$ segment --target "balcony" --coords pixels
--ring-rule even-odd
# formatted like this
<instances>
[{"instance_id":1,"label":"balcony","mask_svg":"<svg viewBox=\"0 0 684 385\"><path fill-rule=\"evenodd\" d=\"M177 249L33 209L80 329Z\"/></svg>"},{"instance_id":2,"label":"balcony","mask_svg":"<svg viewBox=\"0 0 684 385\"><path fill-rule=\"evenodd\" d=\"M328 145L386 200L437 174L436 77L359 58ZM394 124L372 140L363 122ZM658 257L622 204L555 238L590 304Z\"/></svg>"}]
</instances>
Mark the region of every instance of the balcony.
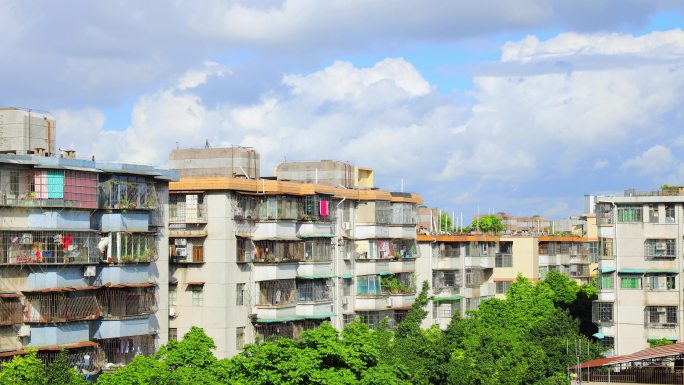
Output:
<instances>
[{"instance_id":1,"label":"balcony","mask_svg":"<svg viewBox=\"0 0 684 385\"><path fill-rule=\"evenodd\" d=\"M90 322L73 322L71 323L49 324L35 325L31 325L30 330L30 341L28 346L38 348L43 347L47 347L78 343L90 340Z\"/></svg>"},{"instance_id":2,"label":"balcony","mask_svg":"<svg viewBox=\"0 0 684 385\"><path fill-rule=\"evenodd\" d=\"M98 340L122 337L129 337L139 335L149 335L151 331L149 323L149 318L136 318L132 319L112 320L101 320L95 323L94 326L93 338Z\"/></svg>"},{"instance_id":3,"label":"balcony","mask_svg":"<svg viewBox=\"0 0 684 385\"><path fill-rule=\"evenodd\" d=\"M0 293L0 326L7 326L21 324L22 322L22 305L20 301L21 294L11 293Z\"/></svg>"},{"instance_id":4,"label":"balcony","mask_svg":"<svg viewBox=\"0 0 684 385\"><path fill-rule=\"evenodd\" d=\"M297 277L322 277L324 278L333 277L332 267L333 268L331 261L325 262L300 262L297 267L296 270Z\"/></svg>"},{"instance_id":5,"label":"balcony","mask_svg":"<svg viewBox=\"0 0 684 385\"><path fill-rule=\"evenodd\" d=\"M204 249L202 245L187 244L187 242L185 246L178 246L174 245L170 246L170 259L171 263L176 264L201 264L205 263L204 256Z\"/></svg>"},{"instance_id":6,"label":"balcony","mask_svg":"<svg viewBox=\"0 0 684 385\"><path fill-rule=\"evenodd\" d=\"M101 310L96 296L98 287L82 287L80 288L58 288L24 292L26 300L26 308L24 312L24 321L27 323L54 323L93 320L101 317Z\"/></svg>"},{"instance_id":7,"label":"balcony","mask_svg":"<svg viewBox=\"0 0 684 385\"><path fill-rule=\"evenodd\" d=\"M90 232L31 231L1 231L0 236L0 264L7 265L36 264L58 265L73 264L98 264L100 253L98 246L101 239L96 233Z\"/></svg>"},{"instance_id":8,"label":"balcony","mask_svg":"<svg viewBox=\"0 0 684 385\"><path fill-rule=\"evenodd\" d=\"M107 209L136 210L149 210L157 208L158 202L156 191L154 183L145 181L139 181L143 178L132 176L113 176L112 179L103 182L99 184L100 193L99 198L100 207Z\"/></svg>"},{"instance_id":9,"label":"balcony","mask_svg":"<svg viewBox=\"0 0 684 385\"><path fill-rule=\"evenodd\" d=\"M103 365L105 369L111 370L129 364L137 355L149 356L155 353L155 345L154 336L148 333L133 335L119 336L112 338L100 339L99 343L103 358Z\"/></svg>"},{"instance_id":10,"label":"balcony","mask_svg":"<svg viewBox=\"0 0 684 385\"><path fill-rule=\"evenodd\" d=\"M413 225L395 225L389 226L389 238L398 239L416 239L416 226L412 224Z\"/></svg>"},{"instance_id":11,"label":"balcony","mask_svg":"<svg viewBox=\"0 0 684 385\"><path fill-rule=\"evenodd\" d=\"M416 295L415 290L414 292L404 293L394 293L390 294L389 301L389 306L393 308L409 308L414 303Z\"/></svg>"},{"instance_id":12,"label":"balcony","mask_svg":"<svg viewBox=\"0 0 684 385\"><path fill-rule=\"evenodd\" d=\"M465 258L465 268L494 268L495 260L495 256L470 256Z\"/></svg>"},{"instance_id":13,"label":"balcony","mask_svg":"<svg viewBox=\"0 0 684 385\"><path fill-rule=\"evenodd\" d=\"M102 239L98 246L101 250L105 250L107 263L118 264L147 263L157 260L158 256L156 233L139 233L117 232L112 232L108 238Z\"/></svg>"},{"instance_id":14,"label":"balcony","mask_svg":"<svg viewBox=\"0 0 684 385\"><path fill-rule=\"evenodd\" d=\"M392 273L411 273L415 271L416 267L416 260L412 258L407 258L403 259L397 259L389 261L389 271Z\"/></svg>"},{"instance_id":15,"label":"balcony","mask_svg":"<svg viewBox=\"0 0 684 385\"><path fill-rule=\"evenodd\" d=\"M300 240L297 236L297 222L292 222L279 221L277 222L261 222L254 224L251 236L254 241L263 240L280 240L287 241L285 240L295 241Z\"/></svg>"},{"instance_id":16,"label":"balcony","mask_svg":"<svg viewBox=\"0 0 684 385\"><path fill-rule=\"evenodd\" d=\"M169 199L169 223L190 224L203 224L208 222L207 209L207 205L202 195L194 194L170 194Z\"/></svg>"},{"instance_id":17,"label":"balcony","mask_svg":"<svg viewBox=\"0 0 684 385\"><path fill-rule=\"evenodd\" d=\"M255 262L253 266L254 281L267 281L274 280L295 279L297 276L297 271L298 267L297 263L257 263Z\"/></svg>"},{"instance_id":18,"label":"balcony","mask_svg":"<svg viewBox=\"0 0 684 385\"><path fill-rule=\"evenodd\" d=\"M432 262L434 270L454 270L463 268L463 262L461 258L439 257L437 258L433 258L433 262Z\"/></svg>"},{"instance_id":19,"label":"balcony","mask_svg":"<svg viewBox=\"0 0 684 385\"><path fill-rule=\"evenodd\" d=\"M389 309L393 307L393 303L390 299L389 295L379 294L381 295L357 295L355 299L355 311L366 311L385 310Z\"/></svg>"},{"instance_id":20,"label":"balcony","mask_svg":"<svg viewBox=\"0 0 684 385\"><path fill-rule=\"evenodd\" d=\"M0 188L0 206L49 208L50 207L97 208L97 192L98 174L94 172L85 172L68 170L20 169L4 168L0 172L0 180L7 181Z\"/></svg>"},{"instance_id":21,"label":"balcony","mask_svg":"<svg viewBox=\"0 0 684 385\"><path fill-rule=\"evenodd\" d=\"M367 224L357 224L354 229L354 239L377 239L390 238L390 230L389 226L385 225ZM413 234L414 238L415 238L415 233Z\"/></svg>"},{"instance_id":22,"label":"balcony","mask_svg":"<svg viewBox=\"0 0 684 385\"><path fill-rule=\"evenodd\" d=\"M152 283L138 283L140 284L109 285L97 294L97 299L102 311L103 318L106 320L118 320L138 318L145 318L152 314L157 310L156 290L156 285Z\"/></svg>"}]
</instances>

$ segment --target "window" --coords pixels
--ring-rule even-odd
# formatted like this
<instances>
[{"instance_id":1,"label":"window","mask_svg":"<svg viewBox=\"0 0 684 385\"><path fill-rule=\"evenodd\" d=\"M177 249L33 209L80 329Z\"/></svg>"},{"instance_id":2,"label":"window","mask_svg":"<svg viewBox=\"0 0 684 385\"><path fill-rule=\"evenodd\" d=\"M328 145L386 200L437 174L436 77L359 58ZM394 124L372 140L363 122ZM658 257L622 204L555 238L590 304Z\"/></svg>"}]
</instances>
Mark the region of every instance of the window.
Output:
<instances>
[{"instance_id":1,"label":"window","mask_svg":"<svg viewBox=\"0 0 684 385\"><path fill-rule=\"evenodd\" d=\"M641 222L643 217L642 216L643 206L623 206L618 208L618 222L626 223L633 222Z\"/></svg>"},{"instance_id":2,"label":"window","mask_svg":"<svg viewBox=\"0 0 684 385\"><path fill-rule=\"evenodd\" d=\"M676 253L675 239L647 239L644 244L645 249L644 253L647 258L674 258Z\"/></svg>"},{"instance_id":3,"label":"window","mask_svg":"<svg viewBox=\"0 0 684 385\"><path fill-rule=\"evenodd\" d=\"M247 292L245 288L246 284L244 283L237 283L236 286L236 305L238 306L242 306L248 303L247 294Z\"/></svg>"},{"instance_id":4,"label":"window","mask_svg":"<svg viewBox=\"0 0 684 385\"><path fill-rule=\"evenodd\" d=\"M253 259L254 253L254 244L252 240L240 237L236 237L236 263L243 263L249 262Z\"/></svg>"},{"instance_id":5,"label":"window","mask_svg":"<svg viewBox=\"0 0 684 385\"><path fill-rule=\"evenodd\" d=\"M473 287L481 285L484 281L484 271L480 269L466 269L465 275L466 287Z\"/></svg>"},{"instance_id":6,"label":"window","mask_svg":"<svg viewBox=\"0 0 684 385\"><path fill-rule=\"evenodd\" d=\"M343 314L343 322L345 326L350 324L350 323L354 321L354 319L358 316L355 314Z\"/></svg>"},{"instance_id":7,"label":"window","mask_svg":"<svg viewBox=\"0 0 684 385\"><path fill-rule=\"evenodd\" d=\"M672 204L668 204L666 205L665 206L665 219L666 223L675 223L675 206Z\"/></svg>"},{"instance_id":8,"label":"window","mask_svg":"<svg viewBox=\"0 0 684 385\"><path fill-rule=\"evenodd\" d=\"M170 285L169 290L169 306L176 306L177 304L177 294L176 287L171 287Z\"/></svg>"},{"instance_id":9,"label":"window","mask_svg":"<svg viewBox=\"0 0 684 385\"><path fill-rule=\"evenodd\" d=\"M506 294L510 288L512 282L508 281L498 281L494 284L496 284L496 294Z\"/></svg>"},{"instance_id":10,"label":"window","mask_svg":"<svg viewBox=\"0 0 684 385\"><path fill-rule=\"evenodd\" d=\"M649 222L652 223L659 223L659 209L657 205L650 205L648 206L649 216Z\"/></svg>"},{"instance_id":11,"label":"window","mask_svg":"<svg viewBox=\"0 0 684 385\"><path fill-rule=\"evenodd\" d=\"M677 311L678 310L676 306L645 306L645 325L652 327L671 327L675 326L678 322Z\"/></svg>"},{"instance_id":12,"label":"window","mask_svg":"<svg viewBox=\"0 0 684 385\"><path fill-rule=\"evenodd\" d=\"M605 290L611 290L613 289L613 285L614 275L611 273L603 273L605 274L601 274L600 287L600 289Z\"/></svg>"},{"instance_id":13,"label":"window","mask_svg":"<svg viewBox=\"0 0 684 385\"><path fill-rule=\"evenodd\" d=\"M196 307L200 307L203 306L203 288L201 287L193 287L192 292L192 306Z\"/></svg>"},{"instance_id":14,"label":"window","mask_svg":"<svg viewBox=\"0 0 684 385\"><path fill-rule=\"evenodd\" d=\"M506 267L513 267L512 258L512 254L508 253L497 253L495 259L495 267L499 268Z\"/></svg>"},{"instance_id":15,"label":"window","mask_svg":"<svg viewBox=\"0 0 684 385\"><path fill-rule=\"evenodd\" d=\"M382 295L381 282L381 277L378 275L369 275L365 276L357 276L357 295L365 296L378 295Z\"/></svg>"},{"instance_id":16,"label":"window","mask_svg":"<svg viewBox=\"0 0 684 385\"><path fill-rule=\"evenodd\" d=\"M177 328L169 328L169 340L177 340Z\"/></svg>"},{"instance_id":17,"label":"window","mask_svg":"<svg viewBox=\"0 0 684 385\"><path fill-rule=\"evenodd\" d=\"M352 279L350 278L345 278L344 277L342 286L343 290L343 296L350 296L351 294Z\"/></svg>"},{"instance_id":18,"label":"window","mask_svg":"<svg viewBox=\"0 0 684 385\"><path fill-rule=\"evenodd\" d=\"M609 302L598 302L596 301L592 303L592 322L597 324L604 323L612 323L613 319L613 303Z\"/></svg>"},{"instance_id":19,"label":"window","mask_svg":"<svg viewBox=\"0 0 684 385\"><path fill-rule=\"evenodd\" d=\"M305 302L328 301L332 299L332 279L303 279L301 280L297 280L297 293L299 302Z\"/></svg>"},{"instance_id":20,"label":"window","mask_svg":"<svg viewBox=\"0 0 684 385\"><path fill-rule=\"evenodd\" d=\"M609 203L597 203L596 206L596 212L597 220L598 224L613 224L612 213L612 205Z\"/></svg>"},{"instance_id":21,"label":"window","mask_svg":"<svg viewBox=\"0 0 684 385\"><path fill-rule=\"evenodd\" d=\"M447 271L433 271L433 290L438 291L447 288L460 288L462 281L461 276L461 272L458 270L451 270Z\"/></svg>"},{"instance_id":22,"label":"window","mask_svg":"<svg viewBox=\"0 0 684 385\"><path fill-rule=\"evenodd\" d=\"M442 302L435 302L434 305L433 313L435 316L435 318L452 318L456 311L460 310L460 301L446 301Z\"/></svg>"},{"instance_id":23,"label":"window","mask_svg":"<svg viewBox=\"0 0 684 385\"><path fill-rule=\"evenodd\" d=\"M600 347L607 350L611 351L614 347L614 337L605 336L604 338L599 340L598 342Z\"/></svg>"},{"instance_id":24,"label":"window","mask_svg":"<svg viewBox=\"0 0 684 385\"><path fill-rule=\"evenodd\" d=\"M599 250L599 256L602 258L611 258L614 256L613 251L613 239L611 238L599 238L599 242L598 246Z\"/></svg>"},{"instance_id":25,"label":"window","mask_svg":"<svg viewBox=\"0 0 684 385\"><path fill-rule=\"evenodd\" d=\"M244 347L245 343L245 327L237 327L236 330L236 349L241 351Z\"/></svg>"},{"instance_id":26,"label":"window","mask_svg":"<svg viewBox=\"0 0 684 385\"><path fill-rule=\"evenodd\" d=\"M646 280L647 290L676 290L676 274L672 273L673 274L652 274L646 276Z\"/></svg>"},{"instance_id":27,"label":"window","mask_svg":"<svg viewBox=\"0 0 684 385\"><path fill-rule=\"evenodd\" d=\"M641 289L641 276L639 275L624 275L620 277L621 281L621 288L624 289Z\"/></svg>"},{"instance_id":28,"label":"window","mask_svg":"<svg viewBox=\"0 0 684 385\"><path fill-rule=\"evenodd\" d=\"M292 304L296 303L296 284L294 279L288 279L286 280L277 280L263 281L259 282L260 294L259 305L274 306Z\"/></svg>"}]
</instances>

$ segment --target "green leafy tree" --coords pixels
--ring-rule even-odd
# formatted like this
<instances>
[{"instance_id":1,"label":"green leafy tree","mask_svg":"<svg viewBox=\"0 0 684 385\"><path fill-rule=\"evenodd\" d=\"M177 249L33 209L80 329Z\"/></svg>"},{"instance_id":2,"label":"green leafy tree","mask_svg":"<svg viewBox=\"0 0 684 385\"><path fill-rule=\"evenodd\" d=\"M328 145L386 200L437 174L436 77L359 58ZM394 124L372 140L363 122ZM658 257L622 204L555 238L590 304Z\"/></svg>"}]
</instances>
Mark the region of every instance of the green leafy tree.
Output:
<instances>
[{"instance_id":1,"label":"green leafy tree","mask_svg":"<svg viewBox=\"0 0 684 385\"><path fill-rule=\"evenodd\" d=\"M45 385L45 368L43 363L37 356L37 352L34 350L23 356L15 356L10 362L2 364L2 369L0 372L0 384L9 385Z\"/></svg>"},{"instance_id":2,"label":"green leafy tree","mask_svg":"<svg viewBox=\"0 0 684 385\"><path fill-rule=\"evenodd\" d=\"M477 217L473 220L471 224L471 228L478 229L483 232L496 234L504 230L505 227L501 219L495 215L486 215Z\"/></svg>"},{"instance_id":3,"label":"green leafy tree","mask_svg":"<svg viewBox=\"0 0 684 385\"><path fill-rule=\"evenodd\" d=\"M439 219L440 217L439 223L440 231L445 232L451 232L455 230L455 229L453 225L453 219L445 212L440 212L440 214Z\"/></svg>"},{"instance_id":4,"label":"green leafy tree","mask_svg":"<svg viewBox=\"0 0 684 385\"><path fill-rule=\"evenodd\" d=\"M68 354L66 350L61 350L54 361L45 367L45 383L51 385L81 385L86 384L84 377L78 374L75 369L70 366Z\"/></svg>"}]
</instances>

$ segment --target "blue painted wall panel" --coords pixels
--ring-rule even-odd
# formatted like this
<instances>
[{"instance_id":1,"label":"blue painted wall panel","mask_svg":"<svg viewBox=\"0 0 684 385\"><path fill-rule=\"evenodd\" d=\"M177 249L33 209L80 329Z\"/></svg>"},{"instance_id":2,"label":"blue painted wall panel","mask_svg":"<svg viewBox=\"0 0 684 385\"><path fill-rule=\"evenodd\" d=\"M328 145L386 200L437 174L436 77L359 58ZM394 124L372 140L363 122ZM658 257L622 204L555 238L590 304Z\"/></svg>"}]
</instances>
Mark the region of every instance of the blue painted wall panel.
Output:
<instances>
[{"instance_id":1,"label":"blue painted wall panel","mask_svg":"<svg viewBox=\"0 0 684 385\"><path fill-rule=\"evenodd\" d=\"M86 211L50 211L34 210L29 213L28 218L28 224L29 228L46 229L53 229L60 230L65 229L76 230L81 229L86 230L90 229L90 213Z\"/></svg>"},{"instance_id":2,"label":"blue painted wall panel","mask_svg":"<svg viewBox=\"0 0 684 385\"><path fill-rule=\"evenodd\" d=\"M28 290L36 290L55 287L71 287L88 286L92 284L83 277L84 269L82 266L41 266L42 271L34 270L29 273L28 278Z\"/></svg>"},{"instance_id":3,"label":"blue painted wall panel","mask_svg":"<svg viewBox=\"0 0 684 385\"><path fill-rule=\"evenodd\" d=\"M94 328L93 339L102 339L143 335L149 334L149 318L144 318L142 319L112 320L101 320L96 322Z\"/></svg>"},{"instance_id":4,"label":"blue painted wall panel","mask_svg":"<svg viewBox=\"0 0 684 385\"><path fill-rule=\"evenodd\" d=\"M115 284L120 284L141 283L150 281L150 275L148 269L148 265L146 264L137 265L131 264L132 265L114 266L105 266L101 267L101 271L99 272L97 282L101 285L108 283Z\"/></svg>"},{"instance_id":5,"label":"blue painted wall panel","mask_svg":"<svg viewBox=\"0 0 684 385\"><path fill-rule=\"evenodd\" d=\"M59 345L71 344L80 342L89 341L90 337L90 322L78 322L76 323L69 323L53 325L32 325L29 346L32 347L43 347Z\"/></svg>"}]
</instances>

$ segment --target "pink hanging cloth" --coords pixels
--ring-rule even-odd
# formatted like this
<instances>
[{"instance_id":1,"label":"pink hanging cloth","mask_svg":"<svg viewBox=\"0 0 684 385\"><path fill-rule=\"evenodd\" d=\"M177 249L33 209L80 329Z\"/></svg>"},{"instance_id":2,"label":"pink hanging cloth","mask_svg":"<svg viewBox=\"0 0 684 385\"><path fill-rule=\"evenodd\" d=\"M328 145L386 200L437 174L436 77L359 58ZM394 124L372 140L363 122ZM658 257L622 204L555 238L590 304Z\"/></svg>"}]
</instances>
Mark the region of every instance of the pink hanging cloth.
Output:
<instances>
[{"instance_id":1,"label":"pink hanging cloth","mask_svg":"<svg viewBox=\"0 0 684 385\"><path fill-rule=\"evenodd\" d=\"M323 200L319 202L319 215L322 217L327 217L329 214L329 201Z\"/></svg>"}]
</instances>

